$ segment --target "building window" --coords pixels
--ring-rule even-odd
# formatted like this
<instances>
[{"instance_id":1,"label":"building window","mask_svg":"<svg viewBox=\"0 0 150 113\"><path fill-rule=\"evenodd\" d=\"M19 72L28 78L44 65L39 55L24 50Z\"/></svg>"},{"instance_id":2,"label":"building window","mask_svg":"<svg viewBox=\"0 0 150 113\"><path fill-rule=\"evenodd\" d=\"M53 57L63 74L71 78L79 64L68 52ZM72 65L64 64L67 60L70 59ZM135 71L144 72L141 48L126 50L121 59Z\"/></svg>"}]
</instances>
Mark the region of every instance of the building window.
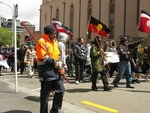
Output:
<instances>
[{"instance_id":1,"label":"building window","mask_svg":"<svg viewBox=\"0 0 150 113\"><path fill-rule=\"evenodd\" d=\"M73 3L70 7L70 27L73 32L74 22L74 8ZM73 36L71 36L70 39L73 40Z\"/></svg>"},{"instance_id":2,"label":"building window","mask_svg":"<svg viewBox=\"0 0 150 113\"><path fill-rule=\"evenodd\" d=\"M47 12L45 12L45 22L47 22Z\"/></svg>"},{"instance_id":3,"label":"building window","mask_svg":"<svg viewBox=\"0 0 150 113\"><path fill-rule=\"evenodd\" d=\"M92 0L90 0L88 1L87 12L88 14L87 15L88 19L86 20L89 22L90 17L92 14ZM89 31L88 36L88 37L86 38L91 39L91 31L90 33Z\"/></svg>"},{"instance_id":4,"label":"building window","mask_svg":"<svg viewBox=\"0 0 150 113\"><path fill-rule=\"evenodd\" d=\"M59 19L59 10L57 6L56 13L56 19L60 20Z\"/></svg>"},{"instance_id":5,"label":"building window","mask_svg":"<svg viewBox=\"0 0 150 113\"><path fill-rule=\"evenodd\" d=\"M114 20L115 6L115 1L114 0L110 0L109 7L109 22L110 34L109 38L114 38Z\"/></svg>"}]
</instances>

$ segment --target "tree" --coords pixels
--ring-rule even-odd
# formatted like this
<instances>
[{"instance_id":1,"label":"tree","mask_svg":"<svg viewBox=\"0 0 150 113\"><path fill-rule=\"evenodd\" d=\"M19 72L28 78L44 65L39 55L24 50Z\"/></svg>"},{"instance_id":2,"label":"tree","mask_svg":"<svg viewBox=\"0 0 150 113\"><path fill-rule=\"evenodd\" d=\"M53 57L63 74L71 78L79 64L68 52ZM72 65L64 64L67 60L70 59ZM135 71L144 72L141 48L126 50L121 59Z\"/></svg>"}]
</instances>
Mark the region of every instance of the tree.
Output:
<instances>
[{"instance_id":1,"label":"tree","mask_svg":"<svg viewBox=\"0 0 150 113\"><path fill-rule=\"evenodd\" d=\"M11 31L7 28L0 28L0 45L11 45L12 39L13 34L12 31Z\"/></svg>"}]
</instances>

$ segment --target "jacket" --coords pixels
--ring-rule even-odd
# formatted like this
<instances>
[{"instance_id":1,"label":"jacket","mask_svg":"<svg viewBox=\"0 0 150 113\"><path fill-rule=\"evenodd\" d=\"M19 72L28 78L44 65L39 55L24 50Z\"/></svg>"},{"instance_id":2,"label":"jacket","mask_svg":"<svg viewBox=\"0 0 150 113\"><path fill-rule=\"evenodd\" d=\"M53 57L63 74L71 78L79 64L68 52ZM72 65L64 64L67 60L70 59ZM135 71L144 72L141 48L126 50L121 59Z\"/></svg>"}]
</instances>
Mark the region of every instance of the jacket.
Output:
<instances>
[{"instance_id":1,"label":"jacket","mask_svg":"<svg viewBox=\"0 0 150 113\"><path fill-rule=\"evenodd\" d=\"M106 70L106 68L104 64L104 58L103 54L99 51L99 47L94 44L93 44L90 51L91 63L92 67L92 71L95 72L100 72L104 70Z\"/></svg>"},{"instance_id":2,"label":"jacket","mask_svg":"<svg viewBox=\"0 0 150 113\"><path fill-rule=\"evenodd\" d=\"M85 62L86 60L87 54L86 50L83 45L81 45L78 43L74 46L73 50L75 63L76 61L81 62Z\"/></svg>"},{"instance_id":3,"label":"jacket","mask_svg":"<svg viewBox=\"0 0 150 113\"><path fill-rule=\"evenodd\" d=\"M55 63L55 61L59 59L60 53L58 46L58 43L56 39L53 43L47 36L47 34L46 36L45 34L41 36L43 37L39 39L37 45L36 43L37 58L38 74L41 82L42 81L50 81L60 79L60 75L58 74L58 70L54 67Z\"/></svg>"},{"instance_id":4,"label":"jacket","mask_svg":"<svg viewBox=\"0 0 150 113\"><path fill-rule=\"evenodd\" d=\"M128 51L132 52L138 45L139 44L141 43L141 39L140 41L136 41L131 43L128 43L128 45L124 45L123 43L120 43L116 49L120 59L120 61L130 61L131 57L131 56L127 54Z\"/></svg>"},{"instance_id":5,"label":"jacket","mask_svg":"<svg viewBox=\"0 0 150 113\"><path fill-rule=\"evenodd\" d=\"M36 58L36 52L33 48L32 52L30 49L28 49L25 54L24 61L25 62L27 66L34 66L34 62Z\"/></svg>"}]
</instances>

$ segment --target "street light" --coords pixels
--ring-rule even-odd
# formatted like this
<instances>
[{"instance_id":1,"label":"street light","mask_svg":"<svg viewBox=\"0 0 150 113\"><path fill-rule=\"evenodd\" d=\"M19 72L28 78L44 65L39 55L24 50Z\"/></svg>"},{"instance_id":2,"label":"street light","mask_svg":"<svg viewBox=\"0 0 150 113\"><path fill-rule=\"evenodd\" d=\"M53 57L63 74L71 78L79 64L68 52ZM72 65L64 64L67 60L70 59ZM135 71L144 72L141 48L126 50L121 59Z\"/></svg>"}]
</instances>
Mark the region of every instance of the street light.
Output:
<instances>
[{"instance_id":1,"label":"street light","mask_svg":"<svg viewBox=\"0 0 150 113\"><path fill-rule=\"evenodd\" d=\"M12 23L11 30L13 33L13 22L14 12L12 7L8 4L0 1L1 4L4 4L8 6L12 11ZM14 46L13 41L13 34L12 37L12 41L11 46L13 47Z\"/></svg>"}]
</instances>

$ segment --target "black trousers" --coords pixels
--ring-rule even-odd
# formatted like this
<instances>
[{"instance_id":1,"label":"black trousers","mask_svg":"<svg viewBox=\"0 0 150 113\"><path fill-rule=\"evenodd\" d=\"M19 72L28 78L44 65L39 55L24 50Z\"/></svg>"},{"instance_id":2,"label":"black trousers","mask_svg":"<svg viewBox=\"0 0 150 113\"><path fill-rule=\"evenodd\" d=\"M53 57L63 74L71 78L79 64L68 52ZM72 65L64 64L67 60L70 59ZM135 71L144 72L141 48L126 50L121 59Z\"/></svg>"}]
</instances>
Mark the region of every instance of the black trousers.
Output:
<instances>
[{"instance_id":1,"label":"black trousers","mask_svg":"<svg viewBox=\"0 0 150 113\"><path fill-rule=\"evenodd\" d=\"M18 72L20 68L20 74L23 74L25 66L25 64L22 60L22 62L19 62L21 63L17 65L18 67L17 66L17 70Z\"/></svg>"},{"instance_id":2,"label":"black trousers","mask_svg":"<svg viewBox=\"0 0 150 113\"><path fill-rule=\"evenodd\" d=\"M40 113L48 113L48 100L50 95L50 91L52 90L56 92L55 93L53 99L52 109L50 110L58 111L60 108L61 110L63 98L64 92L64 87L63 82L61 78L61 76L59 80L50 81L42 82L41 83L40 99Z\"/></svg>"},{"instance_id":3,"label":"black trousers","mask_svg":"<svg viewBox=\"0 0 150 113\"><path fill-rule=\"evenodd\" d=\"M83 62L75 61L75 72L76 80L81 81L79 80L83 80L84 76L83 75L84 70L85 62Z\"/></svg>"},{"instance_id":4,"label":"black trousers","mask_svg":"<svg viewBox=\"0 0 150 113\"><path fill-rule=\"evenodd\" d=\"M114 71L117 71L118 65L118 63L110 63L109 66L110 66L110 70L109 71L110 77L114 77L113 76Z\"/></svg>"},{"instance_id":5,"label":"black trousers","mask_svg":"<svg viewBox=\"0 0 150 113\"><path fill-rule=\"evenodd\" d=\"M92 88L97 88L96 82L97 80L98 74L100 73L103 84L104 88L107 88L108 86L108 82L106 74L106 73L105 69L104 71L98 72L93 72L91 78L92 84Z\"/></svg>"}]
</instances>

